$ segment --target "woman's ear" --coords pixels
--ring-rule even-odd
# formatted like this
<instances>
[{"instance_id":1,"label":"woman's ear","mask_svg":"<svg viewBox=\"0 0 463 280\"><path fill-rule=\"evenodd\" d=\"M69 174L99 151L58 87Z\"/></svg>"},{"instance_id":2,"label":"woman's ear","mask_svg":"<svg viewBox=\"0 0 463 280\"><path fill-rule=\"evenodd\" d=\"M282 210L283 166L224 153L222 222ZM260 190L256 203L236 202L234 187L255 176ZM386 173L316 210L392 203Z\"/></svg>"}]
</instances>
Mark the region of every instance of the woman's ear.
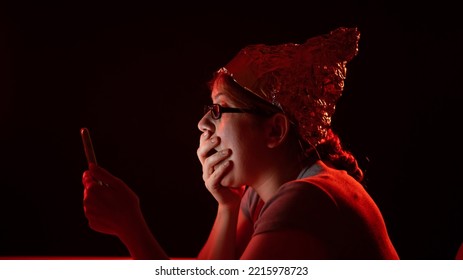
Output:
<instances>
[{"instance_id":1,"label":"woman's ear","mask_svg":"<svg viewBox=\"0 0 463 280\"><path fill-rule=\"evenodd\" d=\"M285 140L288 135L290 127L290 123L286 115L281 113L277 113L270 117L267 121L267 148L274 148L280 145Z\"/></svg>"}]
</instances>

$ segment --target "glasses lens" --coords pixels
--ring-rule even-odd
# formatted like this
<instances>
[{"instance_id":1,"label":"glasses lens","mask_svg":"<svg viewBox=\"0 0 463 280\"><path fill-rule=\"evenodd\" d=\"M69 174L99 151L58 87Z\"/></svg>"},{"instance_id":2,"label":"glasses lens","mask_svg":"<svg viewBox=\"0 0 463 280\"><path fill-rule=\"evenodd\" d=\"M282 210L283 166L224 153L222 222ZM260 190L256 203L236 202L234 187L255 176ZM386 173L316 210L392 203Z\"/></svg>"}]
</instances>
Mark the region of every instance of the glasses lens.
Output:
<instances>
[{"instance_id":1,"label":"glasses lens","mask_svg":"<svg viewBox=\"0 0 463 280\"><path fill-rule=\"evenodd\" d=\"M210 105L205 105L204 108L204 114L211 112L211 115L213 119L219 119L221 115L221 110L219 105L217 104L214 104Z\"/></svg>"},{"instance_id":2,"label":"glasses lens","mask_svg":"<svg viewBox=\"0 0 463 280\"><path fill-rule=\"evenodd\" d=\"M220 106L217 104L213 104L212 106L211 104L211 109L212 117L215 119L219 119L220 117Z\"/></svg>"}]
</instances>

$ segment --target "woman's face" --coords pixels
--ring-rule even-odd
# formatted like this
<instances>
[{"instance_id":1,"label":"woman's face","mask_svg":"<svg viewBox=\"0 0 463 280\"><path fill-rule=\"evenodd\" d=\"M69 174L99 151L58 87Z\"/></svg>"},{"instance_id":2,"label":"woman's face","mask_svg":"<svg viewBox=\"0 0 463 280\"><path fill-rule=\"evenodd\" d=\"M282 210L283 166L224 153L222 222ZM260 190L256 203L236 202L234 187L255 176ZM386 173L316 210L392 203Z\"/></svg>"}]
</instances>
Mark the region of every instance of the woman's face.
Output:
<instances>
[{"instance_id":1,"label":"woman's face","mask_svg":"<svg viewBox=\"0 0 463 280\"><path fill-rule=\"evenodd\" d=\"M220 119L214 120L208 111L198 123L198 127L203 133L208 132L211 137L219 137L219 143L215 150L219 151L230 148L232 152L230 158L232 163L232 167L222 180L220 185L228 187L239 187L243 185L252 185L257 179L259 175L259 170L264 167L263 156L266 148L263 136L264 131L263 127L264 121L253 114L249 113L223 113ZM211 96L212 103L221 105L222 107L243 108L231 99L230 89L220 80L213 85Z\"/></svg>"}]
</instances>

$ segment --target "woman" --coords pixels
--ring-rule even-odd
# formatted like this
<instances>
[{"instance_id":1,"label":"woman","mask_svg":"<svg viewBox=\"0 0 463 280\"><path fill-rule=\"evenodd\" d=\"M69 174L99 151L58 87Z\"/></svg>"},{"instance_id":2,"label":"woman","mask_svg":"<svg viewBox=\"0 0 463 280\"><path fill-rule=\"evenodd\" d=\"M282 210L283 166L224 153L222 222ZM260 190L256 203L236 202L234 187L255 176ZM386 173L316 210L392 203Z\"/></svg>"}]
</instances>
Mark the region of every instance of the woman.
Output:
<instances>
[{"instance_id":1,"label":"woman","mask_svg":"<svg viewBox=\"0 0 463 280\"><path fill-rule=\"evenodd\" d=\"M203 168L203 177L206 186L218 203L217 215L208 239L199 254L197 259L398 259L380 211L361 184L363 174L352 154L343 150L339 139L329 126L336 102L342 93L347 64L357 53L359 34L356 28L339 28L327 34L309 39L303 44L286 44L274 46L254 45L246 47L224 67L218 70L211 83L212 105L206 106L205 114L197 125L202 133L197 154ZM90 227L98 231L118 236L136 259L164 259L168 257L149 231L138 204L138 198L124 183L96 165L92 165L83 175L85 189L84 208Z\"/></svg>"}]
</instances>

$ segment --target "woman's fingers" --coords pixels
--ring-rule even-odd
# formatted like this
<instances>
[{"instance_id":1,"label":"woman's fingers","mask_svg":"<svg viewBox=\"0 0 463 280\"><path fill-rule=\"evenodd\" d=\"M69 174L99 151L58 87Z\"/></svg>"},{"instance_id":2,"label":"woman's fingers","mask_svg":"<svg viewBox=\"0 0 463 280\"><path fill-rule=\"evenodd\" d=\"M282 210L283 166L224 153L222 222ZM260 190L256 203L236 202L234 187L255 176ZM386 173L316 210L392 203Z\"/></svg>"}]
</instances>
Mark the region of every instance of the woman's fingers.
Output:
<instances>
[{"instance_id":1,"label":"woman's fingers","mask_svg":"<svg viewBox=\"0 0 463 280\"><path fill-rule=\"evenodd\" d=\"M82 177L82 183L86 191L88 188L92 188L95 186L101 186L100 181L92 176L92 174L89 170L85 170Z\"/></svg>"},{"instance_id":2,"label":"woman's fingers","mask_svg":"<svg viewBox=\"0 0 463 280\"><path fill-rule=\"evenodd\" d=\"M207 181L209 177L213 174L216 169L223 164L226 159L230 157L231 153L232 153L230 149L226 149L219 151L205 159L203 166L203 177L204 181Z\"/></svg>"},{"instance_id":3,"label":"woman's fingers","mask_svg":"<svg viewBox=\"0 0 463 280\"><path fill-rule=\"evenodd\" d=\"M109 187L105 187L98 184L98 180L93 179L88 173L84 175L83 181L85 186L83 203L85 215L91 228L97 231L109 234L114 234L118 235L131 218L132 213L137 210L137 197L132 194L128 188L125 191L116 184L114 184Z\"/></svg>"},{"instance_id":4,"label":"woman's fingers","mask_svg":"<svg viewBox=\"0 0 463 280\"><path fill-rule=\"evenodd\" d=\"M200 144L197 150L197 155L202 165L203 164L204 164L205 159L209 157L211 155L217 151L213 150L218 146L220 142L220 138L215 136L210 138L205 139L208 137L208 134L203 134L200 138Z\"/></svg>"},{"instance_id":5,"label":"woman's fingers","mask_svg":"<svg viewBox=\"0 0 463 280\"><path fill-rule=\"evenodd\" d=\"M214 170L210 175L205 185L209 188L215 188L222 187L220 183L224 177L227 172L228 172L232 165L232 161L230 160L226 160L220 163L221 164L216 165Z\"/></svg>"},{"instance_id":6,"label":"woman's fingers","mask_svg":"<svg viewBox=\"0 0 463 280\"><path fill-rule=\"evenodd\" d=\"M204 142L205 141L210 138L211 135L209 131L205 131L200 137L200 141L199 146L202 146Z\"/></svg>"},{"instance_id":7,"label":"woman's fingers","mask_svg":"<svg viewBox=\"0 0 463 280\"><path fill-rule=\"evenodd\" d=\"M107 187L120 188L124 183L117 177L116 177L109 172L105 169L100 166L94 164L90 164L90 167L88 171L88 175L86 175L94 179L98 185ZM85 172L84 175L85 177Z\"/></svg>"}]
</instances>

